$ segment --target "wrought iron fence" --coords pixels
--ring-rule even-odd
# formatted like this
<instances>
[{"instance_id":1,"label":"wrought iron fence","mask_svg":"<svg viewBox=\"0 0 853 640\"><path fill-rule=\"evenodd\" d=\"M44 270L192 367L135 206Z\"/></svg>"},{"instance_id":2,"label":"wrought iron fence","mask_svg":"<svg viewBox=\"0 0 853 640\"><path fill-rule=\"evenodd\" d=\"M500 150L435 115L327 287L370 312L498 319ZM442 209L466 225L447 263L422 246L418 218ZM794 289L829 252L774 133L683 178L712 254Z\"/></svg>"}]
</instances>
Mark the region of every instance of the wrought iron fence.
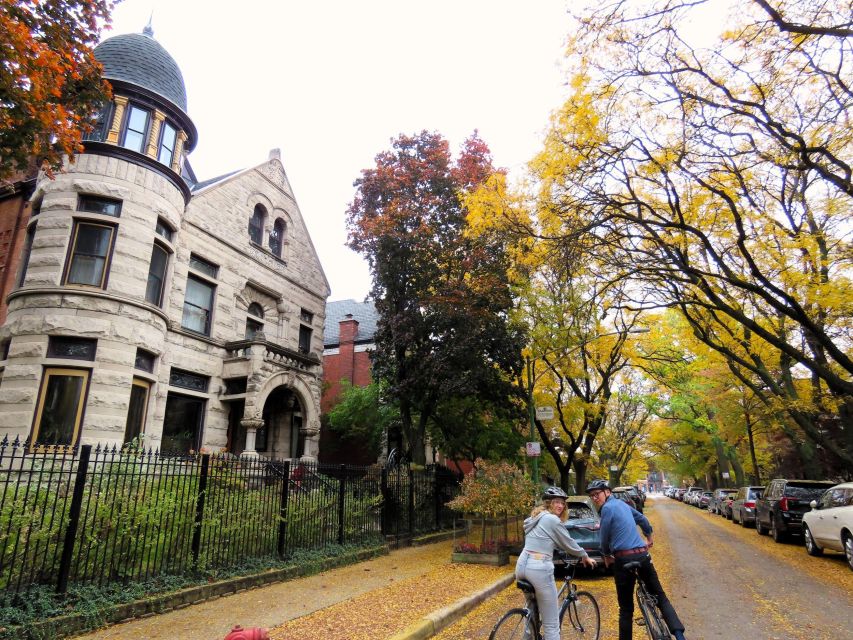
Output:
<instances>
[{"instance_id":1,"label":"wrought iron fence","mask_svg":"<svg viewBox=\"0 0 853 640\"><path fill-rule=\"evenodd\" d=\"M401 465L390 467L361 467L239 457L223 453L172 457L150 451L83 446L76 450L56 446L33 451L26 442L4 440L0 444L0 590L22 592L34 585L52 584L63 594L70 584L102 584L236 566L250 559L287 558L298 549L321 549L333 544L368 544L390 535L407 535L451 526L453 516L444 504L458 492L458 479L445 468L435 466L417 470Z\"/></svg>"}]
</instances>

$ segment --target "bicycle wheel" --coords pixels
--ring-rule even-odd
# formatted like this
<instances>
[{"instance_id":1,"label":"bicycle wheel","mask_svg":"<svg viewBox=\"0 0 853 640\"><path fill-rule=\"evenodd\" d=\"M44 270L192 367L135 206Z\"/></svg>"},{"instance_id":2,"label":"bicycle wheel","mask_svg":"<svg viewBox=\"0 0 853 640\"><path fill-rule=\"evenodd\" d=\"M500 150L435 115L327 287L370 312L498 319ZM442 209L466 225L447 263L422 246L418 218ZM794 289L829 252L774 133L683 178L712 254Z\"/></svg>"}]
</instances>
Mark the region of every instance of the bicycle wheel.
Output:
<instances>
[{"instance_id":1,"label":"bicycle wheel","mask_svg":"<svg viewBox=\"0 0 853 640\"><path fill-rule=\"evenodd\" d=\"M671 640L671 636L667 627L657 607L654 599L647 595L642 594L638 590L636 597L638 605L642 614L648 636L652 640Z\"/></svg>"},{"instance_id":2,"label":"bicycle wheel","mask_svg":"<svg viewBox=\"0 0 853 640\"><path fill-rule=\"evenodd\" d=\"M567 599L561 609L561 638L568 639L598 640L600 632L600 614L597 602L590 593L582 591L576 593L572 599Z\"/></svg>"},{"instance_id":3,"label":"bicycle wheel","mask_svg":"<svg viewBox=\"0 0 853 640\"><path fill-rule=\"evenodd\" d=\"M532 640L532 630L528 630L529 618L526 610L518 608L509 611L500 619L493 629L488 640Z\"/></svg>"}]
</instances>

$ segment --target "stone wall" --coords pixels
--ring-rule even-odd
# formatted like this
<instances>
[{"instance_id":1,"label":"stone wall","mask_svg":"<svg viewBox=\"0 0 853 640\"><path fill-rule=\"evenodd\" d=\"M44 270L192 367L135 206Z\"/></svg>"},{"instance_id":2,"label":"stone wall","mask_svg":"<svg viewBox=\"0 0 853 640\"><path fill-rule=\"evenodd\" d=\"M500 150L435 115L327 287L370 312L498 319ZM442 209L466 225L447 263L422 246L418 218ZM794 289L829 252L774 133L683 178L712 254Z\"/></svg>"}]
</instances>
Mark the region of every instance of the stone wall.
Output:
<instances>
[{"instance_id":1,"label":"stone wall","mask_svg":"<svg viewBox=\"0 0 853 640\"><path fill-rule=\"evenodd\" d=\"M322 353L324 310L329 287L278 157L203 189L185 205L183 193L159 173L125 159L84 153L53 180L40 179L34 197L42 201L24 286L11 292L8 321L0 330L0 340L11 339L0 388L0 433L24 438L30 436L44 367L79 367L91 372L80 441L122 444L133 377L152 382L145 428L147 444L158 445L169 392L205 398L206 404L202 445L216 450L227 445L228 407L220 400L227 343L244 339L247 305L257 301L264 309L265 339L297 352L301 310L313 315L311 352ZM117 226L108 277L105 288L63 285L74 219L83 219ZM201 336L181 327L191 253L219 266L210 336ZM48 359L46 353L49 336L78 336L98 339L95 362ZM162 309L144 300L154 238L171 252ZM287 380L297 390L309 423L319 426L320 366L314 371L293 371ZM122 200L120 218L76 211L80 193ZM210 378L206 394L169 387L170 371L174 366ZM257 202L268 210L263 247L251 244L248 234L248 221ZM268 250L269 233L277 216L286 219L288 235L281 259ZM138 347L157 355L154 371L149 373L133 368ZM282 371L282 365L266 364L254 372L264 390ZM171 243L154 234L158 218L166 222L175 232Z\"/></svg>"}]
</instances>

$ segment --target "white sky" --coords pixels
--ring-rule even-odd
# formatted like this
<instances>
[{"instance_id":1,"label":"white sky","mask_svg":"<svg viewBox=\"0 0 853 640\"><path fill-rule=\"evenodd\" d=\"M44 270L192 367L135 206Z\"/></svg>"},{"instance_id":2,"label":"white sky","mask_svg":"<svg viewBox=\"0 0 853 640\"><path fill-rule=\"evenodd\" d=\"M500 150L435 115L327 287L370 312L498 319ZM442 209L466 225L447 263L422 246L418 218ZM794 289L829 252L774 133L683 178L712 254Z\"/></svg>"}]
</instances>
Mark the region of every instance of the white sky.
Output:
<instances>
[{"instance_id":1,"label":"white sky","mask_svg":"<svg viewBox=\"0 0 853 640\"><path fill-rule=\"evenodd\" d=\"M560 69L564 40L570 29L565 0L434 0L416 3L409 0L318 1L248 0L227 3L198 0L123 0L113 12L113 28L102 37L142 31L153 10L154 37L173 56L182 71L188 95L188 112L199 132L199 143L189 159L200 181L263 162L272 148L280 148L284 165L332 290L330 300L366 297L371 283L366 262L346 247L345 211L354 194L353 182L380 151L390 148L390 138L426 129L444 134L456 154L460 143L476 128L490 147L496 164L517 172L536 152L550 112L559 106L564 92Z\"/></svg>"}]
</instances>

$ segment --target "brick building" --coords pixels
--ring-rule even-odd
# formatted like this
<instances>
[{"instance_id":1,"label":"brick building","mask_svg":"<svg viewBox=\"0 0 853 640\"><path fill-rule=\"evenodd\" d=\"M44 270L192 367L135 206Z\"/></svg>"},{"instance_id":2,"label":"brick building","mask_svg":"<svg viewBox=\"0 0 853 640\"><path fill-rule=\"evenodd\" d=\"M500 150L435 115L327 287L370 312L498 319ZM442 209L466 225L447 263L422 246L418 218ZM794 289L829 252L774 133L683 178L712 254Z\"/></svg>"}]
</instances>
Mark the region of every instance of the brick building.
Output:
<instances>
[{"instance_id":1,"label":"brick building","mask_svg":"<svg viewBox=\"0 0 853 640\"><path fill-rule=\"evenodd\" d=\"M369 302L360 303L351 299L327 303L324 336L323 364L324 384L321 406L324 416L334 406L341 392L341 383L344 379L354 386L368 386L371 382L371 353L375 347L374 338L378 316L373 303ZM375 456L353 442L343 442L324 424L321 433L321 458L322 462L364 464L375 462Z\"/></svg>"},{"instance_id":2,"label":"brick building","mask_svg":"<svg viewBox=\"0 0 853 640\"><path fill-rule=\"evenodd\" d=\"M36 181L34 169L30 176L21 174L0 185L0 326L5 322L7 311L6 297L17 284L15 280L24 246L30 214L30 198L35 188Z\"/></svg>"},{"instance_id":3,"label":"brick building","mask_svg":"<svg viewBox=\"0 0 853 640\"><path fill-rule=\"evenodd\" d=\"M9 313L0 332L0 435L30 439L33 447L87 443L121 444L144 437L144 444L178 452L202 448L227 450L237 454L316 459L319 447L323 330L329 286L276 149L259 165L200 182L187 160L199 137L188 113L184 79L177 64L146 27L146 33L117 35L102 42L94 51L115 93L85 144L85 150L52 181L40 175L29 198L32 213L24 225L22 256L7 300ZM239 127L239 113L224 125Z\"/></svg>"}]
</instances>

